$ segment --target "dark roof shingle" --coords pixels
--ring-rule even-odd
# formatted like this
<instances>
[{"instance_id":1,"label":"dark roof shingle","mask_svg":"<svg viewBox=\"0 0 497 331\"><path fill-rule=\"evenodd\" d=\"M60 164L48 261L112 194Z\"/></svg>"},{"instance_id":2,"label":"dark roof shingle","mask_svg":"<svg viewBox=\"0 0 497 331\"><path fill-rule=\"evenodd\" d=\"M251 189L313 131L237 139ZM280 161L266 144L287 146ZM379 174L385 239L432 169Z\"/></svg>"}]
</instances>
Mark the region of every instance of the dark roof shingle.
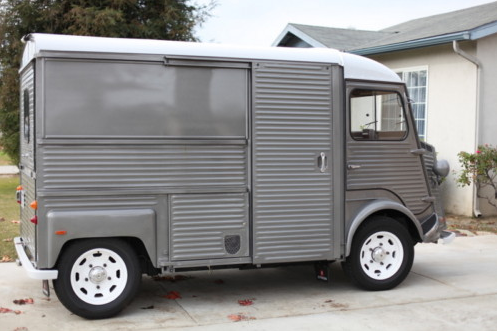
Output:
<instances>
[{"instance_id":1,"label":"dark roof shingle","mask_svg":"<svg viewBox=\"0 0 497 331\"><path fill-rule=\"evenodd\" d=\"M346 50L353 49L371 41L371 40L375 40L391 34L390 32L384 32L361 30L345 29L314 26L290 23L294 27L326 46L340 50Z\"/></svg>"},{"instance_id":2,"label":"dark roof shingle","mask_svg":"<svg viewBox=\"0 0 497 331\"><path fill-rule=\"evenodd\" d=\"M411 41L469 31L492 24L497 24L497 1L491 3L437 15L416 19L377 31L372 31L334 28L304 25L298 24L290 24L310 37L328 47L346 51L351 51L388 45L400 44Z\"/></svg>"}]
</instances>

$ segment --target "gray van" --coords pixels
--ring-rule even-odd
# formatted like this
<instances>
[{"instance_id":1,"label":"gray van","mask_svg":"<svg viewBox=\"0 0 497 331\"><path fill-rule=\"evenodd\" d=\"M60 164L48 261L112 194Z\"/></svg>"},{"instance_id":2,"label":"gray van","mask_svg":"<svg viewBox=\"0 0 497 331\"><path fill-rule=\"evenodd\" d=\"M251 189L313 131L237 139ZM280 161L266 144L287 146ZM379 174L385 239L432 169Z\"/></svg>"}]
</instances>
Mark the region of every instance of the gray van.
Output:
<instances>
[{"instance_id":1,"label":"gray van","mask_svg":"<svg viewBox=\"0 0 497 331\"><path fill-rule=\"evenodd\" d=\"M442 179L449 172L447 161L437 161L434 147L418 139L405 85L393 71L369 59L328 49L250 48L210 44L38 34L26 35L21 68L21 145L20 182L16 198L21 206L21 234L15 241L19 259L30 277L42 280L45 293L49 295L49 279L61 302L73 313L86 318L107 318L120 312L138 292L141 276L192 270L224 268L260 268L293 263L316 263L322 279L328 263L339 260L354 283L367 290L389 290L403 281L412 267L415 244L454 238L446 229L439 188Z\"/></svg>"}]
</instances>

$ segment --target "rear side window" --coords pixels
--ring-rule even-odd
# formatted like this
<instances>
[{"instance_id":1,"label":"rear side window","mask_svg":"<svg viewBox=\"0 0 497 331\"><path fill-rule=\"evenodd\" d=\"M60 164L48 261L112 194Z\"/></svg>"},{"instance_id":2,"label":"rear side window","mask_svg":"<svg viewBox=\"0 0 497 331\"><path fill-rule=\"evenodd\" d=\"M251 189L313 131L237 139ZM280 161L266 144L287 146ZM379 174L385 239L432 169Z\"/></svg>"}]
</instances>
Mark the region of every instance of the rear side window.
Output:
<instances>
[{"instance_id":1,"label":"rear side window","mask_svg":"<svg viewBox=\"0 0 497 331\"><path fill-rule=\"evenodd\" d=\"M248 70L228 67L165 66L159 63L62 60L48 60L46 64L45 115L45 133L47 138L147 138L244 139L247 135L248 91Z\"/></svg>"},{"instance_id":2,"label":"rear side window","mask_svg":"<svg viewBox=\"0 0 497 331\"><path fill-rule=\"evenodd\" d=\"M362 89L354 89L350 95L350 111L351 135L356 140L403 140L407 135L407 125L404 108L401 95L393 91L382 91Z\"/></svg>"},{"instance_id":3,"label":"rear side window","mask_svg":"<svg viewBox=\"0 0 497 331\"><path fill-rule=\"evenodd\" d=\"M28 142L30 141L31 126L30 123L29 108L30 100L29 96L29 92L26 88L23 93L23 133L25 141Z\"/></svg>"}]
</instances>

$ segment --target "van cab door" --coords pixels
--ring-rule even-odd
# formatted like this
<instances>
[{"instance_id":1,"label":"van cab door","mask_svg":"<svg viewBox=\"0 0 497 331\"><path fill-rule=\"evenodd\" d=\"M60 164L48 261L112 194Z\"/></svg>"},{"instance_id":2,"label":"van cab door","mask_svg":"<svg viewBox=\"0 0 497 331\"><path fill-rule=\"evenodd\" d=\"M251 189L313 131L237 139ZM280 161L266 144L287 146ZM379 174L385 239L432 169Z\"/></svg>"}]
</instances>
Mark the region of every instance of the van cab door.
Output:
<instances>
[{"instance_id":1,"label":"van cab door","mask_svg":"<svg viewBox=\"0 0 497 331\"><path fill-rule=\"evenodd\" d=\"M424 216L432 206L421 155L423 151L419 146L416 130L406 102L404 86L399 84L386 84L355 82L348 82L346 92L347 119L346 150L346 178L347 200L363 203L368 200L382 198L396 201L404 205L419 218Z\"/></svg>"}]
</instances>

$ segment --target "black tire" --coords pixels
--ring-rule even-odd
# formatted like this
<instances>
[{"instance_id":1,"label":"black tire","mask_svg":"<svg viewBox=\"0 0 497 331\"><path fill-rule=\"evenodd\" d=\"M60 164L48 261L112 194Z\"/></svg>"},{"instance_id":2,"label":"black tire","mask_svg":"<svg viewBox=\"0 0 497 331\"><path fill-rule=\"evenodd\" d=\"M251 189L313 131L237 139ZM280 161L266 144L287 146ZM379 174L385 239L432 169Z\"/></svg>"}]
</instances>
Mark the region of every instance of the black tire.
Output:
<instances>
[{"instance_id":1,"label":"black tire","mask_svg":"<svg viewBox=\"0 0 497 331\"><path fill-rule=\"evenodd\" d=\"M400 284L407 276L411 269L414 257L414 244L411 236L405 226L395 220L388 217L374 217L369 220L359 228L354 236L350 254L342 265L345 272L354 283L360 287L367 290L376 291L388 290L393 288Z\"/></svg>"},{"instance_id":2,"label":"black tire","mask_svg":"<svg viewBox=\"0 0 497 331\"><path fill-rule=\"evenodd\" d=\"M103 238L78 241L69 246L63 253L58 263L58 278L52 282L58 298L67 309L77 315L89 319L95 319L108 318L116 315L130 303L138 291L141 280L141 274L140 265L136 253L129 244L122 240Z\"/></svg>"}]
</instances>

